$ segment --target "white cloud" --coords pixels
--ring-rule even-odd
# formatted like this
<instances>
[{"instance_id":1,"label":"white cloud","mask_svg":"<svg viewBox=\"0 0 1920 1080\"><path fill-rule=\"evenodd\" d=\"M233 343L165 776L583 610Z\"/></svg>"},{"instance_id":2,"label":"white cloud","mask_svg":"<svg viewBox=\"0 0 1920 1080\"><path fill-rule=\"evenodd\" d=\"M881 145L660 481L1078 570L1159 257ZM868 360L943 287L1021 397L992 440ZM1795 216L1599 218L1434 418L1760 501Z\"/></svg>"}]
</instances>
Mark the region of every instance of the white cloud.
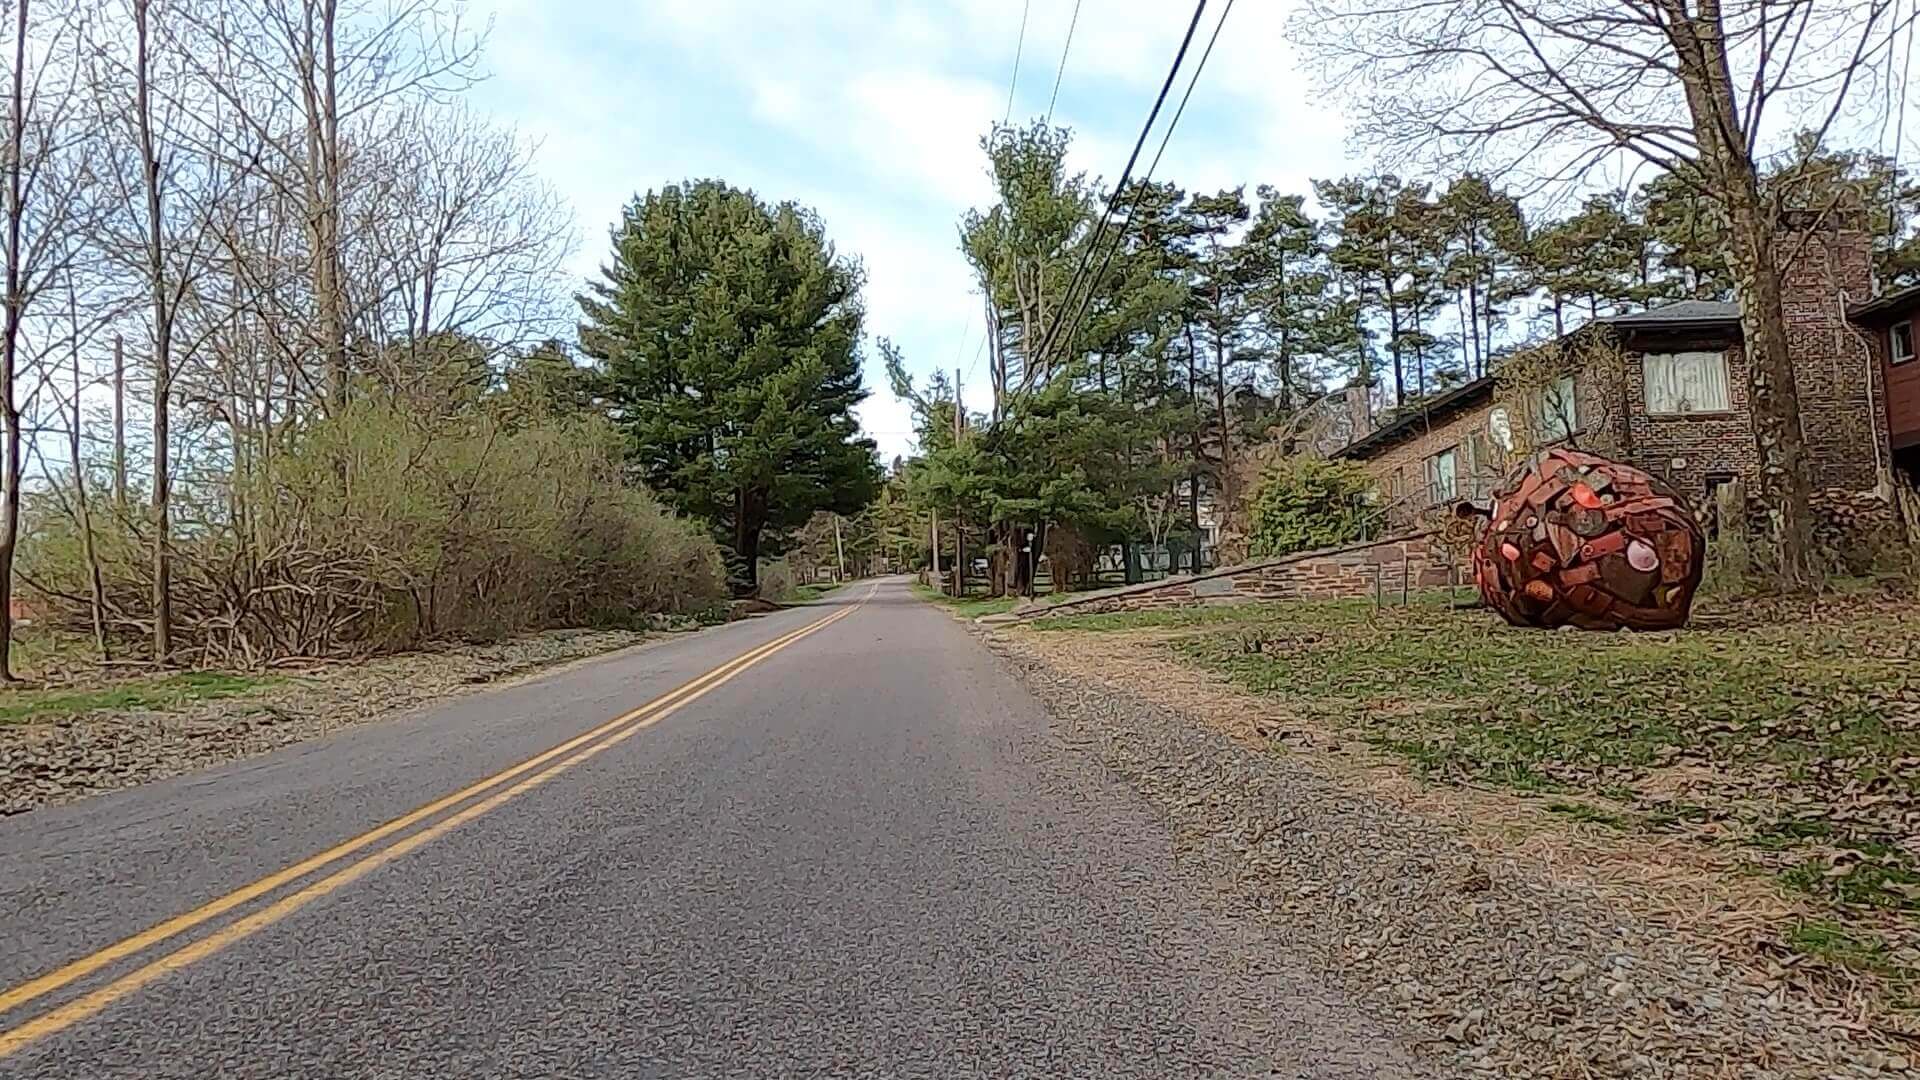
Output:
<instances>
[{"instance_id":1,"label":"white cloud","mask_svg":"<svg viewBox=\"0 0 1920 1080\"><path fill-rule=\"evenodd\" d=\"M942 4L888 0L652 0L648 2L495 0L489 63L497 77L482 87L482 102L544 144L543 173L575 202L586 245L576 265L585 273L602 261L604 228L631 194L687 177L720 176L776 199L792 198L818 209L840 248L861 254L869 272L869 331L897 340L915 370L972 366L979 300L955 243L958 217L992 197L978 139L1004 112L1023 0L955 0ZM1288 3L1249 0L1236 6L1157 175L1193 188L1269 183L1304 192L1307 177L1345 173L1339 117L1315 107L1280 35ZM1119 174L1192 10L1163 0L1105 0L1082 6L1054 120L1075 128L1074 166L1110 180ZM1012 116L1031 119L1047 109L1072 7L1071 0L1033 0ZM860 411L888 457L908 449L907 408L887 394L877 363L868 376L875 396ZM1195 60L1222 5L1214 3L1193 48ZM1186 86L1180 78L1162 123Z\"/></svg>"}]
</instances>

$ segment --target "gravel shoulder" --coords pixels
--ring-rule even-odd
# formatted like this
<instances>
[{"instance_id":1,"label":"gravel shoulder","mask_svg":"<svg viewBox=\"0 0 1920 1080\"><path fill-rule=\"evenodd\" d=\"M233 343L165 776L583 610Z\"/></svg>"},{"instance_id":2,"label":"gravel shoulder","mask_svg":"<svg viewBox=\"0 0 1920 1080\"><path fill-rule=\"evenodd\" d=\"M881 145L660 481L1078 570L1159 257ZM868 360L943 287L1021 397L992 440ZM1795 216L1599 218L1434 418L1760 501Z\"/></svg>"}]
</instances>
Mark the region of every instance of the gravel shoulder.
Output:
<instances>
[{"instance_id":1,"label":"gravel shoulder","mask_svg":"<svg viewBox=\"0 0 1920 1080\"><path fill-rule=\"evenodd\" d=\"M1186 858L1210 867L1252 916L1276 922L1328 978L1369 1007L1406 1022L1421 1053L1447 1073L1522 1077L1807 1077L1911 1075L1916 1047L1871 1018L1866 999L1837 978L1762 947L1756 926L1743 933L1738 914L1771 894L1688 850L1630 865L1609 857L1608 840L1572 829L1532 830L1488 793L1434 791L1321 733L1298 728L1263 700L1180 664L1142 640L1013 629L985 636L1053 715L1061 738L1137 789L1166 817Z\"/></svg>"},{"instance_id":2,"label":"gravel shoulder","mask_svg":"<svg viewBox=\"0 0 1920 1080\"><path fill-rule=\"evenodd\" d=\"M581 631L550 631L485 645L464 645L355 662L327 663L290 671L237 696L188 700L166 708L100 711L43 722L0 724L0 817L187 773L222 762L251 757L352 726L393 719L410 711L471 690L500 685L569 664L660 641L664 635L630 631Z\"/></svg>"}]
</instances>

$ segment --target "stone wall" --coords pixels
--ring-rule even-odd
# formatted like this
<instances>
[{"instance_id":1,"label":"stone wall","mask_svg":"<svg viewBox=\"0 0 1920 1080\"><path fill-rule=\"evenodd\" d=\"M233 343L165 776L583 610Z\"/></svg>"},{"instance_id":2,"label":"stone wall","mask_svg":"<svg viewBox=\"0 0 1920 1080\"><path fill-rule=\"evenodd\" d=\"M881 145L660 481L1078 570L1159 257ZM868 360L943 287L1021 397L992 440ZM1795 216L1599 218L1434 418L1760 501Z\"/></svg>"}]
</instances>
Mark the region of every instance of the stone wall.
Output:
<instances>
[{"instance_id":1,"label":"stone wall","mask_svg":"<svg viewBox=\"0 0 1920 1080\"><path fill-rule=\"evenodd\" d=\"M1243 564L1195 576L1178 577L1077 596L1046 606L1010 613L1020 619L1158 609L1257 600L1328 599L1372 597L1377 587L1397 600L1402 589L1418 590L1470 583L1470 571L1450 557L1435 532L1425 531Z\"/></svg>"}]
</instances>

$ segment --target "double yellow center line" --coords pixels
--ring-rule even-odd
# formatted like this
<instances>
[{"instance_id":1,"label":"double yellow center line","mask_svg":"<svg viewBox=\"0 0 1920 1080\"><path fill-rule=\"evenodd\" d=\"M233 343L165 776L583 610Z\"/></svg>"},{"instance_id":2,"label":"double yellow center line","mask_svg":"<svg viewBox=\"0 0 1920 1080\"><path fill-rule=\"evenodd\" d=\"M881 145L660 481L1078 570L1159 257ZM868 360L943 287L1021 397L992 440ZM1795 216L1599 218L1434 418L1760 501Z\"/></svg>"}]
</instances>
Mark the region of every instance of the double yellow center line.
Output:
<instances>
[{"instance_id":1,"label":"double yellow center line","mask_svg":"<svg viewBox=\"0 0 1920 1080\"><path fill-rule=\"evenodd\" d=\"M90 1017L157 979L215 954L441 836L543 784L652 725L781 650L850 615L878 589L875 584L861 601L762 645L653 700L535 756L303 860L80 959L0 993L0 1016L265 896L297 880L374 846L479 795L479 799L430 825L365 854L292 893L39 1016L0 1031L0 1059Z\"/></svg>"}]
</instances>

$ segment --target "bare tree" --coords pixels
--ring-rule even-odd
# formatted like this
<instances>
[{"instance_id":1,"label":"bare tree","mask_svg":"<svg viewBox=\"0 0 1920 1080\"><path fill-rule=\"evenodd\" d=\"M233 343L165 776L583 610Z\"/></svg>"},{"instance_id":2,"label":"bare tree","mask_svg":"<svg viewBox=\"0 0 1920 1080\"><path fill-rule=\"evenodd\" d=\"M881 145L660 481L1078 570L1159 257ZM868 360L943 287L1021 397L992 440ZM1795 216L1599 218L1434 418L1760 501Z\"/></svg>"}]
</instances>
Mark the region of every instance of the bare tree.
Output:
<instances>
[{"instance_id":1,"label":"bare tree","mask_svg":"<svg viewBox=\"0 0 1920 1080\"><path fill-rule=\"evenodd\" d=\"M1821 3L1803 0L1311 0L1294 22L1294 37L1321 62L1325 80L1358 101L1362 139L1376 141L1392 158L1423 158L1546 184L1571 183L1623 155L1657 166L1716 202L1730 223L1727 259L1743 311L1753 413L1760 460L1759 492L1774 515L1783 572L1798 580L1809 570L1810 520L1804 437L1781 296L1782 272L1796 252L1783 243L1779 201L1760 182L1767 141L1803 124L1821 138L1850 106L1871 101L1874 86L1895 77L1893 44L1907 23L1890 0Z\"/></svg>"},{"instance_id":2,"label":"bare tree","mask_svg":"<svg viewBox=\"0 0 1920 1080\"><path fill-rule=\"evenodd\" d=\"M86 129L77 114L83 99L77 51L84 31L85 8L68 0L39 3L14 0L3 30L13 37L0 52L5 58L6 123L0 181L3 186L5 309L0 328L0 420L4 447L0 447L0 680L12 681L13 563L19 535L22 476L23 383L30 377L22 363L29 350L26 339L36 302L70 268L81 249L68 241L74 230L85 228L92 177L82 143Z\"/></svg>"},{"instance_id":3,"label":"bare tree","mask_svg":"<svg viewBox=\"0 0 1920 1080\"><path fill-rule=\"evenodd\" d=\"M572 248L572 231L564 202L533 174L535 149L461 109L418 105L399 115L390 130L358 156L348 211L355 240L349 245L355 290L367 296L355 306L381 381L397 388L430 376L440 343L449 337L485 345L489 362L505 351L562 334L571 318L563 265Z\"/></svg>"},{"instance_id":4,"label":"bare tree","mask_svg":"<svg viewBox=\"0 0 1920 1080\"><path fill-rule=\"evenodd\" d=\"M416 101L436 101L470 83L479 42L465 27L460 0L260 0L246 5L210 4L191 13L202 49L196 52L207 88L226 102L228 121L250 133L259 146L263 167L280 194L296 207L304 227L312 318L306 325L324 371L327 401L344 400L352 367L349 339L354 320L342 223L349 200L353 153L370 145L387 117Z\"/></svg>"}]
</instances>

